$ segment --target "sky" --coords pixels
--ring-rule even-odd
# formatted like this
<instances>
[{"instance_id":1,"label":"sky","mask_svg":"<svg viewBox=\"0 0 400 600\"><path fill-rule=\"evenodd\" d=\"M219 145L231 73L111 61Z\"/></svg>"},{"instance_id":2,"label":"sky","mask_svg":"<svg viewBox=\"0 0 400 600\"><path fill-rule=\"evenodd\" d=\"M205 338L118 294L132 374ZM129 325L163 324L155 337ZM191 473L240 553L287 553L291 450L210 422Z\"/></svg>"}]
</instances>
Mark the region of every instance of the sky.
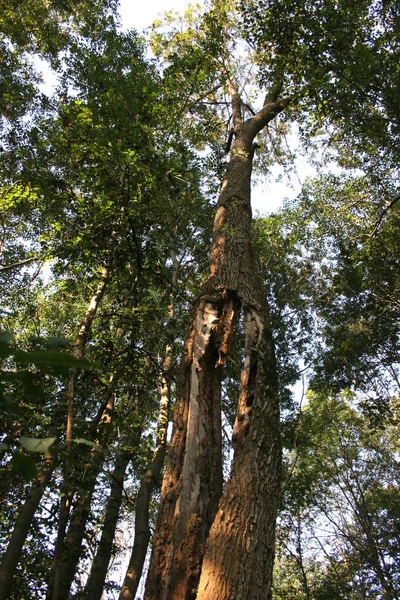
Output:
<instances>
[{"instance_id":1,"label":"sky","mask_svg":"<svg viewBox=\"0 0 400 600\"><path fill-rule=\"evenodd\" d=\"M124 28L133 28L141 30L151 25L153 21L160 17L162 13L172 10L175 10L183 13L189 4L189 0L120 0L120 12L122 19Z\"/></svg>"}]
</instances>

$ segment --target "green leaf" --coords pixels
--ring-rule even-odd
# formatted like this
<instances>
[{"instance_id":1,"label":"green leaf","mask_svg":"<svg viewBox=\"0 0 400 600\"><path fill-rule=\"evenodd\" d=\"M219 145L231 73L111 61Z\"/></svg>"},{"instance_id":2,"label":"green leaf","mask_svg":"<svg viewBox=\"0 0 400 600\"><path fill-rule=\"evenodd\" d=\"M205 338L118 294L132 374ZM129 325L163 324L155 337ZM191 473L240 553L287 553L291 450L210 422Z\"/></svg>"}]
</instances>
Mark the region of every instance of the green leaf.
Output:
<instances>
[{"instance_id":1,"label":"green leaf","mask_svg":"<svg viewBox=\"0 0 400 600\"><path fill-rule=\"evenodd\" d=\"M0 334L0 343L7 343L7 344L13 339L14 335L14 333L10 331L1 331Z\"/></svg>"},{"instance_id":2,"label":"green leaf","mask_svg":"<svg viewBox=\"0 0 400 600\"><path fill-rule=\"evenodd\" d=\"M5 358L9 356L13 353L13 351L9 344L13 338L14 336L13 332L9 331L1 331L0 334L0 358Z\"/></svg>"},{"instance_id":3,"label":"green leaf","mask_svg":"<svg viewBox=\"0 0 400 600\"><path fill-rule=\"evenodd\" d=\"M100 451L100 449L93 441L83 438L75 438L70 440L72 442L80 444L83 444L91 447L98 451Z\"/></svg>"},{"instance_id":4,"label":"green leaf","mask_svg":"<svg viewBox=\"0 0 400 600\"><path fill-rule=\"evenodd\" d=\"M10 462L12 469L22 476L25 481L29 481L37 477L38 472L37 467L35 461L31 458L19 452L15 452Z\"/></svg>"},{"instance_id":5,"label":"green leaf","mask_svg":"<svg viewBox=\"0 0 400 600\"><path fill-rule=\"evenodd\" d=\"M15 359L18 363L26 364L27 363L32 363L44 370L48 367L56 368L56 369L60 368L63 370L71 368L78 368L87 369L93 366L88 360L83 359L79 359L69 354L59 352L58 350L42 350L30 351L32 352L18 350L14 353Z\"/></svg>"},{"instance_id":6,"label":"green leaf","mask_svg":"<svg viewBox=\"0 0 400 600\"><path fill-rule=\"evenodd\" d=\"M19 440L22 447L29 452L35 452L44 453L48 452L50 447L54 444L57 439L56 437L40 438L29 437L25 436L21 436Z\"/></svg>"}]
</instances>

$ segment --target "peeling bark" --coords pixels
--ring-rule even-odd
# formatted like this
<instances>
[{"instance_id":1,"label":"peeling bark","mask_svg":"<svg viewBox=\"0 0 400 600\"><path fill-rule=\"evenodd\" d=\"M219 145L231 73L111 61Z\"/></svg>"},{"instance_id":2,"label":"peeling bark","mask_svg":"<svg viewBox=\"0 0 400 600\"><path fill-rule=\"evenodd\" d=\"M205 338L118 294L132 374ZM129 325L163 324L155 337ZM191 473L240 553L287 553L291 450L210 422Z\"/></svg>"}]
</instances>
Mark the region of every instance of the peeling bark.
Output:
<instances>
[{"instance_id":1,"label":"peeling bark","mask_svg":"<svg viewBox=\"0 0 400 600\"><path fill-rule=\"evenodd\" d=\"M174 430L169 455L169 460L161 491L161 509L154 544L146 597L156 600L188 598L193 596L190 591L196 587L200 572L203 546L215 514L222 489L222 452L220 404L221 371L226 355L236 307L235 296L218 292L213 296L205 293L200 299L194 312L191 329L185 344L184 355L178 385L178 396L174 419Z\"/></svg>"},{"instance_id":2,"label":"peeling bark","mask_svg":"<svg viewBox=\"0 0 400 600\"><path fill-rule=\"evenodd\" d=\"M271 598L272 573L274 557L276 512L280 493L281 448L279 426L279 412L276 371L272 340L261 313L245 309L246 348L244 365L241 377L241 387L233 439L235 451L229 479L207 542L197 600L229 600L245 598L252 600L265 600Z\"/></svg>"},{"instance_id":3,"label":"peeling bark","mask_svg":"<svg viewBox=\"0 0 400 600\"><path fill-rule=\"evenodd\" d=\"M214 239L211 252L209 277L197 302L185 344L174 422L174 430L162 489L160 513L153 544L153 550L145 596L146 600L241 600L245 598L268 598L271 588L276 513L279 497L280 443L276 369L272 339L267 320L264 296L251 245L251 177L255 136L289 104L289 99L278 102L279 90L267 95L263 109L244 122L241 98L228 76L227 86L232 99L234 141L226 174L220 193L214 224ZM222 490L220 408L222 365L228 352L234 317L240 308L244 309L246 334L245 360L241 378L241 389L235 426L235 452L231 476L217 513L217 506Z\"/></svg>"}]
</instances>

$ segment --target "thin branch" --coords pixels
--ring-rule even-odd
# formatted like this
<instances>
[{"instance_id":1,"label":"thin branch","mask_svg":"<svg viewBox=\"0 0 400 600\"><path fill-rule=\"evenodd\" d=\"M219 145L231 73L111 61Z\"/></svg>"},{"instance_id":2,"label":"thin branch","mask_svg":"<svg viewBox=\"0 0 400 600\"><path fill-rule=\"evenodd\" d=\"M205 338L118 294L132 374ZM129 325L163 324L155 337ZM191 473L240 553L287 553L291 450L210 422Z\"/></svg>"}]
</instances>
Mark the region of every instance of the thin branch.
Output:
<instances>
[{"instance_id":1,"label":"thin branch","mask_svg":"<svg viewBox=\"0 0 400 600\"><path fill-rule=\"evenodd\" d=\"M234 134L234 130L232 127L229 132L228 140L227 141L225 147L225 154L228 154L230 151L233 138Z\"/></svg>"},{"instance_id":2,"label":"thin branch","mask_svg":"<svg viewBox=\"0 0 400 600\"><path fill-rule=\"evenodd\" d=\"M246 103L243 103L244 108L246 108L253 117L254 115L255 117L256 113L250 105Z\"/></svg>"},{"instance_id":3,"label":"thin branch","mask_svg":"<svg viewBox=\"0 0 400 600\"><path fill-rule=\"evenodd\" d=\"M17 267L22 266L31 262L37 261L40 258L37 256L33 256L35 257L28 258L18 262L8 265L0 266L0 272L7 271Z\"/></svg>"},{"instance_id":4,"label":"thin branch","mask_svg":"<svg viewBox=\"0 0 400 600\"><path fill-rule=\"evenodd\" d=\"M375 226L373 231L370 235L370 237L374 237L377 233L383 219L385 215L391 207L392 208L400 199L400 194L398 194L393 200L387 203L385 207L382 211L380 215L375 224Z\"/></svg>"}]
</instances>

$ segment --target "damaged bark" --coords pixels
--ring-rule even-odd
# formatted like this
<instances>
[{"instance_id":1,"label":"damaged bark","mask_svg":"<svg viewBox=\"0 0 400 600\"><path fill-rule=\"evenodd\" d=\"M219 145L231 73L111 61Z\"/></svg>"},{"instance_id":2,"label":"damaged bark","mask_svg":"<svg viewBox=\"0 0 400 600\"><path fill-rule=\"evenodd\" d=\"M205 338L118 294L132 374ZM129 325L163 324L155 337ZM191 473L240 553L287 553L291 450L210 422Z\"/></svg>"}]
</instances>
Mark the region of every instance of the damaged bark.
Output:
<instances>
[{"instance_id":1,"label":"damaged bark","mask_svg":"<svg viewBox=\"0 0 400 600\"><path fill-rule=\"evenodd\" d=\"M245 307L245 329L246 337L245 358L241 378L241 388L233 435L234 455L229 479L208 538L196 600L230 600L244 598L251 600L265 600L271 598L272 574L274 559L276 513L280 492L281 445L280 441L278 391L272 338L266 324L266 316Z\"/></svg>"},{"instance_id":2,"label":"damaged bark","mask_svg":"<svg viewBox=\"0 0 400 600\"><path fill-rule=\"evenodd\" d=\"M193 317L192 326L186 341L180 375L178 398L174 418L174 428L167 467L161 491L161 510L154 545L146 598L159 599L193 597L190 591L196 587L201 567L202 549L215 514L222 489L222 470L220 401L221 371L227 352L237 302L232 295L217 293L213 296L205 294L198 302Z\"/></svg>"},{"instance_id":3,"label":"damaged bark","mask_svg":"<svg viewBox=\"0 0 400 600\"><path fill-rule=\"evenodd\" d=\"M266 96L262 110L244 122L242 100L229 78L227 84L232 101L234 141L226 174L220 193L214 224L214 239L211 252L209 277L196 304L185 344L170 452L162 488L160 513L153 544L153 550L146 590L145 600L232 600L269 598L271 588L276 513L279 496L279 479L281 455L276 367L271 333L268 324L263 290L251 245L251 178L254 149L253 142L257 134L289 104L289 100L278 101L279 89ZM240 308L244 310L246 335L245 358L241 378L241 388L234 433L235 454L230 479L216 512L222 488L220 402L222 367L228 354L234 319Z\"/></svg>"}]
</instances>

